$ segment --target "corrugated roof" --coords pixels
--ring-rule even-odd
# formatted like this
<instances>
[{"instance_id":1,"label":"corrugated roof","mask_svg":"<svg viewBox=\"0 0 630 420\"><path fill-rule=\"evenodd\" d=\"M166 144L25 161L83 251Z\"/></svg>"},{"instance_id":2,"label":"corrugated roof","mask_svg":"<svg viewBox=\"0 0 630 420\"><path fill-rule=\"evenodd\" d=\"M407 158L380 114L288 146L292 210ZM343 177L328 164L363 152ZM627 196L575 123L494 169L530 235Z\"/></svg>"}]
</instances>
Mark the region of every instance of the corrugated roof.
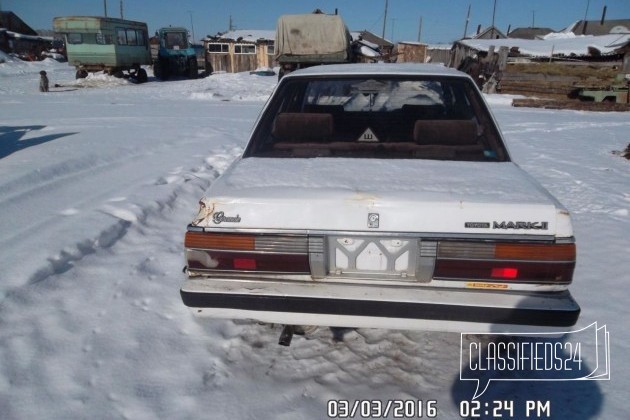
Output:
<instances>
[{"instance_id":1,"label":"corrugated roof","mask_svg":"<svg viewBox=\"0 0 630 420\"><path fill-rule=\"evenodd\" d=\"M479 51L488 51L491 46L495 46L495 50L503 46L510 48L517 48L521 54L536 57L547 57L553 52L554 55L577 56L591 56L595 54L608 55L616 54L617 50L630 43L630 34L626 35L579 36L564 34L563 37L559 37L555 38L551 37L541 40L515 39L469 39L457 41L462 44Z\"/></svg>"},{"instance_id":2,"label":"corrugated roof","mask_svg":"<svg viewBox=\"0 0 630 420\"><path fill-rule=\"evenodd\" d=\"M630 19L617 19L615 20L606 20L602 23L599 21L579 21L572 25L572 27L566 28L577 35L596 35L619 34L630 34Z\"/></svg>"},{"instance_id":3,"label":"corrugated roof","mask_svg":"<svg viewBox=\"0 0 630 420\"><path fill-rule=\"evenodd\" d=\"M214 36L210 36L205 39L209 40L213 40L224 39L238 41L251 42L253 43L259 40L263 40L274 41L276 32L273 30L233 30L235 31L230 31L223 34L218 34Z\"/></svg>"}]
</instances>

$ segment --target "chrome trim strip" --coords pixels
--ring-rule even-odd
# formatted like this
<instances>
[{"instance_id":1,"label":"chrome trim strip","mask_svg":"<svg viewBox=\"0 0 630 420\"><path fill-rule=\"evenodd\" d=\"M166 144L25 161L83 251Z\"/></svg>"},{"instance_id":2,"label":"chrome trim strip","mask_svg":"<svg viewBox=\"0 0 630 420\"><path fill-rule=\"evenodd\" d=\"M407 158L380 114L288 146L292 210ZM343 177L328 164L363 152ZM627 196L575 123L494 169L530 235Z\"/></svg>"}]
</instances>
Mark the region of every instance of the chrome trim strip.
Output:
<instances>
[{"instance_id":1,"label":"chrome trim strip","mask_svg":"<svg viewBox=\"0 0 630 420\"><path fill-rule=\"evenodd\" d=\"M432 281L435 265L438 242L436 241L430 241L422 240L420 242L418 262L416 269L416 277L420 282L427 283Z\"/></svg>"},{"instance_id":2,"label":"chrome trim strip","mask_svg":"<svg viewBox=\"0 0 630 420\"><path fill-rule=\"evenodd\" d=\"M468 240L497 241L547 242L573 243L575 238L557 238L552 235L485 234L463 233L410 232L400 232L378 231L378 237L421 238L424 240L439 239ZM327 236L331 235L338 236L375 236L375 231L346 231L324 230L311 230L307 229L301 230L277 229L253 228L227 228L205 227L193 226L189 225L188 230L198 232L247 233L257 234L302 235Z\"/></svg>"},{"instance_id":3,"label":"chrome trim strip","mask_svg":"<svg viewBox=\"0 0 630 420\"><path fill-rule=\"evenodd\" d=\"M309 250L308 238L305 236L255 236L255 251L259 252L280 253L293 253L306 254Z\"/></svg>"},{"instance_id":4,"label":"chrome trim strip","mask_svg":"<svg viewBox=\"0 0 630 420\"><path fill-rule=\"evenodd\" d=\"M308 239L309 262L311 270L311 275L316 279L320 279L327 276L327 269L328 251L326 246L324 237L316 236L309 236Z\"/></svg>"}]
</instances>

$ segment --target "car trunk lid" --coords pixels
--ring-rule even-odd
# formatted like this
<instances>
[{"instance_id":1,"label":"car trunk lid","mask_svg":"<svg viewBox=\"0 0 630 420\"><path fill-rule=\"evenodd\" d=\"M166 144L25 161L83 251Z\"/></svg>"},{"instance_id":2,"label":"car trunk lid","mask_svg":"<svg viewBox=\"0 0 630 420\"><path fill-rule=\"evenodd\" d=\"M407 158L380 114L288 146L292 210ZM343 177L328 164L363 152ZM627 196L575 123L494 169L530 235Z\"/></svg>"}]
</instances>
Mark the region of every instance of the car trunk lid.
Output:
<instances>
[{"instance_id":1,"label":"car trunk lid","mask_svg":"<svg viewBox=\"0 0 630 420\"><path fill-rule=\"evenodd\" d=\"M541 186L516 165L510 162L501 163L411 160L382 160L331 158L301 159L247 158L238 161L211 186L202 202L202 209L192 225L217 228L345 231L440 233L457 235L474 234L552 236L572 237L568 212Z\"/></svg>"}]
</instances>

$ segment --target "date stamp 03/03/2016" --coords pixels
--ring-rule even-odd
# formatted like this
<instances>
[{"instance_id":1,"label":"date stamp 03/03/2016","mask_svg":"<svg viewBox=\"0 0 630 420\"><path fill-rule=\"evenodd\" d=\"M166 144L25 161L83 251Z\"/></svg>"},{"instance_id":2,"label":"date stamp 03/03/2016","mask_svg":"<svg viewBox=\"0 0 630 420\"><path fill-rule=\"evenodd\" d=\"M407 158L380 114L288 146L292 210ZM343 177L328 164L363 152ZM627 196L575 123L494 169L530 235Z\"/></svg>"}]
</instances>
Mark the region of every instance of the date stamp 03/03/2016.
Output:
<instances>
[{"instance_id":1,"label":"date stamp 03/03/2016","mask_svg":"<svg viewBox=\"0 0 630 420\"><path fill-rule=\"evenodd\" d=\"M438 414L437 400L429 400L397 399L384 401L378 400L340 400L329 400L327 403L327 416L330 418L346 418L350 419L355 418L436 418Z\"/></svg>"}]
</instances>

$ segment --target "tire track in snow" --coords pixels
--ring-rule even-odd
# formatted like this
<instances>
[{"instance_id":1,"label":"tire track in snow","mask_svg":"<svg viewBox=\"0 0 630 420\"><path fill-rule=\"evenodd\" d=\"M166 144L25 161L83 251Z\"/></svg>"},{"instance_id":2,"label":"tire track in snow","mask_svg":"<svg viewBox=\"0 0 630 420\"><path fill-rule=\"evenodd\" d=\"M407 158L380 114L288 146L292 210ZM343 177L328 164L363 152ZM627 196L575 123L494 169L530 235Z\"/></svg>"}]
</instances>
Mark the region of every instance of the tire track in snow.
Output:
<instances>
[{"instance_id":1,"label":"tire track in snow","mask_svg":"<svg viewBox=\"0 0 630 420\"><path fill-rule=\"evenodd\" d=\"M222 361L215 358L216 376L204 375L207 357L202 344L208 339L198 335L188 309L182 305L177 292L183 263L181 241L186 222L191 220L200 189L211 183L239 153L240 149L233 148L206 159L202 167L208 171L196 170L189 180L169 178L169 191L157 202L144 209L146 216L128 225L125 232L107 248L96 248L93 253L75 261L71 271L50 274L37 283L14 290L12 296L0 305L0 324L25 325L25 329L17 336L0 333L1 369L12 384L5 397L23 418L38 418L42 416L41 407L15 402L22 394L31 401L49 398L60 401L45 417L70 418L77 408L84 413L107 413L111 416L127 418L187 418L199 413L186 404L192 397L211 402L206 396L208 386L229 376ZM196 355L182 364L181 354ZM22 349L30 349L27 356ZM164 185L161 178L155 182Z\"/></svg>"},{"instance_id":2,"label":"tire track in snow","mask_svg":"<svg viewBox=\"0 0 630 420\"><path fill-rule=\"evenodd\" d=\"M165 196L157 200L151 201L141 207L136 206L135 212L120 209L110 205L102 206L100 211L115 217L116 221L96 234L93 238L82 240L70 248L66 248L53 258L49 258L46 266L39 268L29 279L28 284L34 284L42 282L52 276L62 274L72 268L74 264L88 255L93 254L99 250L112 247L127 234L132 226L146 226L148 218L158 215L162 215L166 210L172 210L175 202L185 196L199 195L203 191L217 178L243 150L237 147L227 148L218 152L205 159L203 165L191 169L179 175L166 175L159 178L152 183L159 186L175 186ZM191 207L191 217L195 209ZM197 200L196 196L191 200Z\"/></svg>"}]
</instances>

